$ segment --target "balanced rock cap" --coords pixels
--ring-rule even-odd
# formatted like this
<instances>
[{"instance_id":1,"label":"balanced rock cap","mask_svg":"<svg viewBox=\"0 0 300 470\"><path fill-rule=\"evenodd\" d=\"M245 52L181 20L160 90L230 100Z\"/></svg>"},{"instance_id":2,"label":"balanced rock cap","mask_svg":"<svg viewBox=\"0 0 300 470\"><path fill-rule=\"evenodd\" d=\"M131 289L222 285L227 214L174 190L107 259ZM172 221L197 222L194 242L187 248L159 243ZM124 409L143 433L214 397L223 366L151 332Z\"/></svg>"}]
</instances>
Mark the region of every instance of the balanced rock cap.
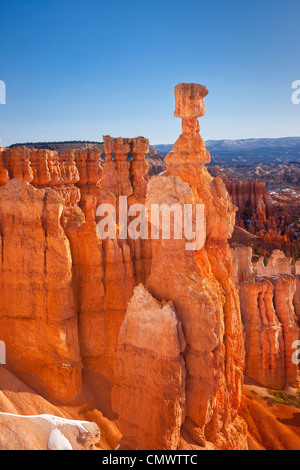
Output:
<instances>
[{"instance_id":1,"label":"balanced rock cap","mask_svg":"<svg viewBox=\"0 0 300 470\"><path fill-rule=\"evenodd\" d=\"M191 83L179 83L175 88L175 110L174 115L175 117L186 118L194 117L195 118L203 116L205 113L205 108L204 99L209 93L208 89L204 86L199 84Z\"/></svg>"}]
</instances>

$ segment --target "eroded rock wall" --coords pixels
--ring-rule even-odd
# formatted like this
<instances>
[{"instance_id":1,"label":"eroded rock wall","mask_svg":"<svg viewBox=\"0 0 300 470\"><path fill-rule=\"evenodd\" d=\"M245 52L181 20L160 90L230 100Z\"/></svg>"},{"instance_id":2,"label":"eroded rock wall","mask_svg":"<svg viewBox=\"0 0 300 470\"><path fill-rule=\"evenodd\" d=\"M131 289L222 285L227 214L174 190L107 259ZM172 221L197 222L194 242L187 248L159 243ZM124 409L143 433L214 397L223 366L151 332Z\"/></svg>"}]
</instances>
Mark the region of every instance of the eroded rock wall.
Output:
<instances>
[{"instance_id":1,"label":"eroded rock wall","mask_svg":"<svg viewBox=\"0 0 300 470\"><path fill-rule=\"evenodd\" d=\"M59 154L55 151L30 149L22 147L11 149L0 149L0 185L4 186L10 180L26 181L36 188L47 190L45 194L56 194L56 204L51 204L58 214L56 223L68 246L68 258L65 269L73 272L69 282L76 302L58 298L58 303L62 301L61 309L65 308L63 302L68 302L79 324L80 347L85 367L103 374L113 381L113 368L119 330L126 313L127 304L133 293L134 286L145 278L149 269L148 264L151 260L151 247L147 241L139 240L129 243L125 240L100 240L97 231L96 207L101 203L112 203L118 211L117 200L118 196L130 196L130 204L144 201L147 182L145 178L148 166L144 155L148 150L148 140L141 137L134 139L105 137L107 159L103 164L103 170L100 161L101 150L97 149L67 150ZM25 245L28 236L33 239L30 243L34 244L36 219L34 215L28 213L29 223L32 228L32 234L23 232ZM33 302L34 286L31 293L21 291L20 295L25 295L29 304ZM133 161L129 163L127 153L133 151ZM17 251L14 256L18 264L21 254ZM19 186L14 186L16 194L11 197L18 197ZM45 316L46 304L40 313L41 317ZM111 160L110 150L117 156ZM24 199L24 207L32 202ZM44 215L44 225L50 223ZM11 249L7 240L5 250ZM47 256L43 247L41 257ZM6 209L12 212L12 203ZM25 223L21 218L20 227ZM113 164L115 172L110 172Z\"/></svg>"},{"instance_id":2,"label":"eroded rock wall","mask_svg":"<svg viewBox=\"0 0 300 470\"><path fill-rule=\"evenodd\" d=\"M68 401L78 394L81 388L81 358L79 350L77 319L75 312L72 281L72 260L69 242L60 225L60 218L64 207L53 190L36 189L28 183L19 179L13 179L0 189L0 241L2 255L0 259L0 326L1 338L6 344L8 365L32 386L46 395L62 401Z\"/></svg>"},{"instance_id":3,"label":"eroded rock wall","mask_svg":"<svg viewBox=\"0 0 300 470\"><path fill-rule=\"evenodd\" d=\"M298 389L300 384L299 366L293 362L292 358L295 351L294 342L300 340L299 317L299 296L300 291L299 276L292 274L293 268L290 259L285 257L279 250L275 250L265 266L261 257L258 263L252 263L252 249L248 247L238 246L232 249L235 272L234 276L238 287L242 318L245 330L246 367L245 372L248 376L264 386L274 389L283 389L288 385Z\"/></svg>"},{"instance_id":4,"label":"eroded rock wall","mask_svg":"<svg viewBox=\"0 0 300 470\"><path fill-rule=\"evenodd\" d=\"M226 187L228 191L231 198L233 204L238 207L238 216L245 210L256 210L257 208L260 215L264 220L274 215L275 211L273 200L266 190L265 183L257 182L226 182Z\"/></svg>"},{"instance_id":5,"label":"eroded rock wall","mask_svg":"<svg viewBox=\"0 0 300 470\"><path fill-rule=\"evenodd\" d=\"M185 417L185 363L182 356L186 346L181 324L176 315L172 303L161 304L151 296L144 286L140 285L135 288L134 294L129 303L125 318L120 330L115 367L115 378L112 399L113 408L119 416L119 425L125 437L123 447L139 449L177 449L181 426Z\"/></svg>"}]
</instances>

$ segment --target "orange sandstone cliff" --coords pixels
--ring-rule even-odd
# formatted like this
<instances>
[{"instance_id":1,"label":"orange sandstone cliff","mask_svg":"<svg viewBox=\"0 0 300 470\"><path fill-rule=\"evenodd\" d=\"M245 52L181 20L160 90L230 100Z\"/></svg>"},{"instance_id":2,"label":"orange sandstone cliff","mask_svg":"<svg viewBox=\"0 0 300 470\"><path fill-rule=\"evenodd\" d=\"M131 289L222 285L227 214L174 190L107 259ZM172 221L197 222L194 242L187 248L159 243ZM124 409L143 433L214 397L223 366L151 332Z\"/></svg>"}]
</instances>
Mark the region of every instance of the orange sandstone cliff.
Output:
<instances>
[{"instance_id":1,"label":"orange sandstone cliff","mask_svg":"<svg viewBox=\"0 0 300 470\"><path fill-rule=\"evenodd\" d=\"M7 350L7 363L16 372L39 391L56 399L67 401L77 395L81 388L81 370L82 366L79 348L77 318L75 312L72 281L72 260L69 242L60 224L63 205L53 190L36 189L27 182L17 179L13 179L0 189L0 245L2 254L0 264L0 326L1 338L5 343Z\"/></svg>"},{"instance_id":2,"label":"orange sandstone cliff","mask_svg":"<svg viewBox=\"0 0 300 470\"><path fill-rule=\"evenodd\" d=\"M292 272L296 269L291 264L291 260L285 257L282 252L274 251L266 267L262 262L252 263L252 251L250 247L236 246L232 250L235 272L234 277L238 287L242 319L245 331L246 366L245 371L248 376L264 386L273 389L285 389L287 385L299 391L300 384L299 365L293 361L293 356L297 348L294 343L300 339L299 314L299 289L300 277Z\"/></svg>"},{"instance_id":3,"label":"orange sandstone cliff","mask_svg":"<svg viewBox=\"0 0 300 470\"><path fill-rule=\"evenodd\" d=\"M211 158L200 135L199 117L205 114L204 98L209 91L202 85L180 83L175 89L175 116L182 118L182 133L166 158L167 169L165 174L148 179L145 157L149 143L147 139L104 136L105 160L98 148L67 150L61 153L20 147L0 150L0 339L6 346L7 374L14 374L30 387L26 393L28 408L32 410L33 390L59 407L78 410L78 417L82 418L84 409L95 410L88 415L100 426L102 449L118 445L124 449L248 449L247 425L240 415L244 369L249 376L266 385L282 388L286 380L296 388L299 374L291 361L291 342L299 337L298 320L300 315L299 278L294 276L256 278L263 267L250 265L251 253L232 254L228 242L234 228L236 208L232 203L222 180L209 175L205 165ZM139 211L137 204L145 204L149 219L148 232L161 232L151 211L153 205L177 205L183 222L185 205L190 205L193 223L203 221L195 243L188 232L179 240L174 226L169 240L162 237L132 239L124 237L124 226L115 221L115 237L101 239L97 225L103 215L96 210L100 204L112 204L119 216L119 196L126 196L129 209ZM0 413L8 410L26 414L26 406L8 405L6 391L0 404ZM263 191L255 190L259 199L272 211ZM14 418L3 418L4 426L9 427ZM94 427L93 446L98 434ZM199 218L197 205L203 209ZM32 423L39 430L39 420ZM126 222L133 220L132 211Z\"/></svg>"}]
</instances>

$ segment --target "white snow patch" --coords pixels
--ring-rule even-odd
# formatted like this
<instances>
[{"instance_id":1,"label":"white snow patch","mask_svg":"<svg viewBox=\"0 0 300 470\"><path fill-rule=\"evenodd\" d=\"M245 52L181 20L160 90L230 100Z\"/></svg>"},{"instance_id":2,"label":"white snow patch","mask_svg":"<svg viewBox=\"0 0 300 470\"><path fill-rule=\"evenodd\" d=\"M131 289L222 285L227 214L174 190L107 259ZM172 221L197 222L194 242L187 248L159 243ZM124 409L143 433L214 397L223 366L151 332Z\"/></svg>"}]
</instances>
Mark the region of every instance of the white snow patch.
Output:
<instances>
[{"instance_id":1,"label":"white snow patch","mask_svg":"<svg viewBox=\"0 0 300 470\"><path fill-rule=\"evenodd\" d=\"M48 442L47 446L48 450L52 450L55 451L59 450L62 451L69 450L73 450L71 445L67 438L62 434L60 430L56 429L55 429L51 431Z\"/></svg>"},{"instance_id":2,"label":"white snow patch","mask_svg":"<svg viewBox=\"0 0 300 470\"><path fill-rule=\"evenodd\" d=\"M89 432L84 428L83 424L89 424L89 422L87 421L72 420L58 417L53 415L44 414L40 415L35 415L27 416L15 414L10 413L0 412L0 415L14 416L14 417L31 419L38 418L44 419L50 423L55 426L60 425L69 425L74 426L78 429L81 434L86 434Z\"/></svg>"}]
</instances>

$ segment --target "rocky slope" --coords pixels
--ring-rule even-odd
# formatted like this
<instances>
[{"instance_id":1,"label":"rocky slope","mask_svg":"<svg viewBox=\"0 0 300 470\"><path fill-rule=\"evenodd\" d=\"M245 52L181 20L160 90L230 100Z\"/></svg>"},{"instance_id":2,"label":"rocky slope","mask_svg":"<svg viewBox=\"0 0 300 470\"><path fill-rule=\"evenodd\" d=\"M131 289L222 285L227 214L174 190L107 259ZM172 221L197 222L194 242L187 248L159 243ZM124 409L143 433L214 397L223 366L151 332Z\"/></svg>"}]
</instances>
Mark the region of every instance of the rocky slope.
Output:
<instances>
[{"instance_id":1,"label":"rocky slope","mask_svg":"<svg viewBox=\"0 0 300 470\"><path fill-rule=\"evenodd\" d=\"M266 189L277 191L289 188L296 190L300 188L300 163L291 161L286 163L276 163L272 162L268 163L263 162L239 164L235 163L222 165L215 165L209 166L210 173L215 177L220 177L227 181L227 180L235 183L252 181L266 183Z\"/></svg>"},{"instance_id":2,"label":"rocky slope","mask_svg":"<svg viewBox=\"0 0 300 470\"><path fill-rule=\"evenodd\" d=\"M267 192L265 183L250 181L234 182L225 180L226 186L232 201L238 208L236 220L236 227L244 229L264 242L255 252L255 255L269 257L275 248L283 250L286 255L293 258L295 263L300 257L300 199L294 195L290 196L290 192L285 191L284 196L279 197L278 193L272 192ZM232 242L237 242L241 241L239 235L240 230L235 230ZM257 244L252 243L254 250Z\"/></svg>"},{"instance_id":3,"label":"rocky slope","mask_svg":"<svg viewBox=\"0 0 300 470\"><path fill-rule=\"evenodd\" d=\"M109 407L107 387L104 381L93 384L93 389L101 389L101 400L94 392L90 386L87 377L78 397L69 404L62 404L53 403L33 390L9 370L7 366L0 365L0 449L47 450L49 440L52 430L57 429L66 437L71 444L73 449L83 450L93 448L106 450L116 448L122 437L115 422L115 417ZM89 432L83 432L81 425Z\"/></svg>"}]
</instances>

